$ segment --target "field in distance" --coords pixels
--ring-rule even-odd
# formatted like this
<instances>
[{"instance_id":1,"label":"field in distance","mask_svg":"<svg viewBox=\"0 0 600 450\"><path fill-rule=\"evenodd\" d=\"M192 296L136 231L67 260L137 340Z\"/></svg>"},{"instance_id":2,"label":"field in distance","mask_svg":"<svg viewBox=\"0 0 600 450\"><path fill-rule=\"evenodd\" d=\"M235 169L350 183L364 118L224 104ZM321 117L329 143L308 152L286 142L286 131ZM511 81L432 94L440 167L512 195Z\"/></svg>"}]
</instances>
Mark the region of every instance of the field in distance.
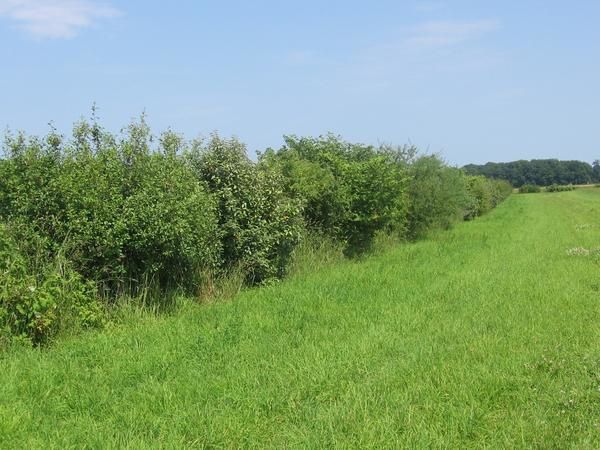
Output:
<instances>
[{"instance_id":1,"label":"field in distance","mask_svg":"<svg viewBox=\"0 0 600 450\"><path fill-rule=\"evenodd\" d=\"M209 305L188 304L172 316L145 316L108 330L72 338L42 350L27 349L0 355L0 448L237 447L305 448L484 447L600 448L600 189L586 189L546 195L514 195L489 214L416 243L399 246L360 262L345 262L322 271L297 276L269 287L245 291L231 301Z\"/></svg>"}]
</instances>

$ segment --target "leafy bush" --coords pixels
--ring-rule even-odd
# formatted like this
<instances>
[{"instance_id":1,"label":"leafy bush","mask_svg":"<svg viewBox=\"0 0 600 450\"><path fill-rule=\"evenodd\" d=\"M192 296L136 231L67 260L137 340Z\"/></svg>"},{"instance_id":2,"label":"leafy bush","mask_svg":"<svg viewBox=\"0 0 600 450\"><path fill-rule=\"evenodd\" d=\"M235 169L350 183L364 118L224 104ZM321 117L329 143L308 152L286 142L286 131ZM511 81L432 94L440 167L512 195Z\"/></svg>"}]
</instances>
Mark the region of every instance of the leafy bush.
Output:
<instances>
[{"instance_id":1,"label":"leafy bush","mask_svg":"<svg viewBox=\"0 0 600 450\"><path fill-rule=\"evenodd\" d=\"M92 326L102 321L101 301L111 301L120 295L131 295L140 299L150 292L158 306L167 304L169 295L181 290L196 295L236 292L243 283L257 284L281 277L310 257L333 261L343 252L346 256L365 253L377 241L381 247L407 237L416 238L433 227L447 227L462 216L470 220L493 208L513 191L509 183L465 174L434 156L417 157L415 147L369 146L350 143L332 135L316 138L285 137L285 145L277 151L269 149L256 163L250 160L242 143L215 135L205 142L186 143L181 136L169 131L161 135L156 144L143 118L127 127L118 137L107 132L94 120L77 123L70 140L52 131L43 139L7 134L0 166L0 222L8 225L0 227L0 334L42 343L66 328ZM294 253L303 236L305 241Z\"/></svg>"},{"instance_id":2,"label":"leafy bush","mask_svg":"<svg viewBox=\"0 0 600 450\"><path fill-rule=\"evenodd\" d=\"M571 185L563 185L554 184L550 185L545 188L545 192L558 192L571 191L575 189L575 186Z\"/></svg>"},{"instance_id":3,"label":"leafy bush","mask_svg":"<svg viewBox=\"0 0 600 450\"><path fill-rule=\"evenodd\" d=\"M25 227L41 235L50 235L54 233L56 227L60 226L62 217L55 215L62 205L61 193L57 181L61 171L60 138L52 132L46 140L35 138L27 139L22 133L15 136L7 135L5 139L4 152L6 158L0 168L0 218L7 222L12 221L20 222L20 227Z\"/></svg>"},{"instance_id":4,"label":"leafy bush","mask_svg":"<svg viewBox=\"0 0 600 450\"><path fill-rule=\"evenodd\" d=\"M467 197L467 193L465 189L465 177L461 170L448 166L437 156L432 155L419 157L410 166L411 180L409 186L409 197L410 201L408 227L409 237L414 238L421 236L425 231L434 228L446 228L456 221L462 219Z\"/></svg>"},{"instance_id":5,"label":"leafy bush","mask_svg":"<svg viewBox=\"0 0 600 450\"><path fill-rule=\"evenodd\" d=\"M129 191L124 200L123 216L128 230L128 238L123 249L129 279L143 276L152 278L164 288L176 283L193 290L197 287L196 276L203 270L208 270L216 268L221 258L221 245L216 202L183 159L178 156L181 143L174 134L168 133L161 138L161 146L158 152L140 154L129 169L128 186Z\"/></svg>"},{"instance_id":6,"label":"leafy bush","mask_svg":"<svg viewBox=\"0 0 600 450\"><path fill-rule=\"evenodd\" d=\"M492 196L492 207L494 208L512 194L513 190L513 186L509 182L505 180L495 179L488 179L491 184Z\"/></svg>"},{"instance_id":7,"label":"leafy bush","mask_svg":"<svg viewBox=\"0 0 600 450\"><path fill-rule=\"evenodd\" d=\"M539 186L532 184L523 184L519 189L519 193L537 193L541 192L541 188Z\"/></svg>"},{"instance_id":8,"label":"leafy bush","mask_svg":"<svg viewBox=\"0 0 600 450\"><path fill-rule=\"evenodd\" d=\"M485 213L494 208L511 194L512 190L512 186L507 182L503 180L490 179L483 176L466 176L467 202L464 215L465 220L471 220Z\"/></svg>"},{"instance_id":9,"label":"leafy bush","mask_svg":"<svg viewBox=\"0 0 600 450\"><path fill-rule=\"evenodd\" d=\"M124 212L125 208L125 186L129 173L129 167L123 163L121 152L113 137L83 122L75 126L73 142L64 142L62 148L61 169L54 181L57 190L61 197L61 204L51 212L58 219L52 233L43 233L56 244L68 246L67 252L76 269L89 278L101 282L106 288L114 289L122 283L128 271L125 256L125 247L129 240L129 231ZM28 174L19 173L23 178ZM37 220L44 220L43 216Z\"/></svg>"},{"instance_id":10,"label":"leafy bush","mask_svg":"<svg viewBox=\"0 0 600 450\"><path fill-rule=\"evenodd\" d=\"M244 272L249 283L258 283L284 275L294 248L299 240L301 229L300 211L298 202L286 196L280 176L266 167L260 167L247 158L245 146L235 139L225 140L214 134L206 145L198 144L187 156L188 162L198 177L205 182L209 190L216 196L218 203L218 222L222 235L223 250L221 267L225 270L238 267Z\"/></svg>"},{"instance_id":11,"label":"leafy bush","mask_svg":"<svg viewBox=\"0 0 600 450\"><path fill-rule=\"evenodd\" d=\"M464 216L466 220L470 220L481 215L493 208L493 199L489 179L482 176L467 176L466 181L466 185L468 196L467 206Z\"/></svg>"},{"instance_id":12,"label":"leafy bush","mask_svg":"<svg viewBox=\"0 0 600 450\"><path fill-rule=\"evenodd\" d=\"M343 233L343 220L346 216L349 208L349 194L345 186L339 181L334 172L328 165L317 160L301 147L292 149L285 148L276 152L269 149L260 159L261 166L281 174L286 192L292 197L298 200L301 205L304 219L307 226L329 236L340 237ZM294 138L286 138L290 140Z\"/></svg>"},{"instance_id":13,"label":"leafy bush","mask_svg":"<svg viewBox=\"0 0 600 450\"><path fill-rule=\"evenodd\" d=\"M75 128L73 141L67 142L52 132L45 140L25 139L21 136L7 139L7 158L0 168L3 172L0 183L0 219L17 224L25 236L39 236L46 254L53 255L63 248L76 271L88 278L100 282L104 289L114 293L125 288L135 288L151 279L164 287L178 283L190 284L191 274L215 267L220 255L220 247L215 201L178 153L180 141L172 134L164 135L160 147L153 152L150 148L150 133L143 120L130 126L120 142L95 124L80 123Z\"/></svg>"},{"instance_id":14,"label":"leafy bush","mask_svg":"<svg viewBox=\"0 0 600 450\"><path fill-rule=\"evenodd\" d=\"M27 259L20 252L17 244L4 226L0 226L0 312L0 338L5 340L17 338L39 344L47 340L64 328L99 326L103 320L102 311L98 303L94 283L86 281L69 267L68 262L58 256L52 264L48 264L40 270L38 266L34 272L29 265Z\"/></svg>"},{"instance_id":15,"label":"leafy bush","mask_svg":"<svg viewBox=\"0 0 600 450\"><path fill-rule=\"evenodd\" d=\"M285 145L277 151L269 150L261 157L261 163L283 174L286 191L301 202L306 225L314 231L345 242L347 254L360 253L369 247L377 231L384 230L401 232L405 229L408 203L406 195L408 175L405 167L374 147L348 143L335 136L329 135L325 137L307 138L285 137Z\"/></svg>"}]
</instances>

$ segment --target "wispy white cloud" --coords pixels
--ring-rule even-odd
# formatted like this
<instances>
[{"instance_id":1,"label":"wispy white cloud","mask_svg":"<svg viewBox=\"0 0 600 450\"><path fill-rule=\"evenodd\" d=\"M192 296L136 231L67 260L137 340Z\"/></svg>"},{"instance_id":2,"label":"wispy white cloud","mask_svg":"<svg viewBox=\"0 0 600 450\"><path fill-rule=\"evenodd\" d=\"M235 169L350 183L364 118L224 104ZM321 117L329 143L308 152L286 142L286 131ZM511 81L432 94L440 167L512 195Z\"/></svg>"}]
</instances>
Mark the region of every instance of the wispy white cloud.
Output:
<instances>
[{"instance_id":1,"label":"wispy white cloud","mask_svg":"<svg viewBox=\"0 0 600 450\"><path fill-rule=\"evenodd\" d=\"M456 21L444 20L446 21L431 21L420 24L409 29L403 44L410 48L421 49L453 46L459 44L472 40L499 29L500 23L496 20Z\"/></svg>"},{"instance_id":2,"label":"wispy white cloud","mask_svg":"<svg viewBox=\"0 0 600 450\"><path fill-rule=\"evenodd\" d=\"M452 79L472 76L475 80L481 74L502 66L506 59L496 46L485 43L481 45L477 40L501 28L497 20L480 20L472 21L458 21L450 20L421 22L400 29L397 34L378 44L360 51L353 60L338 72L344 74L332 86L349 86L353 92L367 92L371 95L401 91L422 86L425 79L433 86L442 85L445 77Z\"/></svg>"},{"instance_id":3,"label":"wispy white cloud","mask_svg":"<svg viewBox=\"0 0 600 450\"><path fill-rule=\"evenodd\" d=\"M446 76L474 76L501 67L507 58L493 45L479 45L477 40L501 28L498 20L482 19L479 20L461 20L425 21L397 29L396 33L370 47L354 49L347 56L323 55L313 51L295 51L283 56L287 65L316 67L321 75L313 81L321 87L326 87L333 91L341 89L352 95L376 95L403 89L407 86L418 86L426 78L436 85L438 78Z\"/></svg>"},{"instance_id":4,"label":"wispy white cloud","mask_svg":"<svg viewBox=\"0 0 600 450\"><path fill-rule=\"evenodd\" d=\"M122 13L112 6L87 0L0 0L0 16L15 22L17 27L37 38L70 38L76 35L83 29L92 26L99 20L118 16Z\"/></svg>"}]
</instances>

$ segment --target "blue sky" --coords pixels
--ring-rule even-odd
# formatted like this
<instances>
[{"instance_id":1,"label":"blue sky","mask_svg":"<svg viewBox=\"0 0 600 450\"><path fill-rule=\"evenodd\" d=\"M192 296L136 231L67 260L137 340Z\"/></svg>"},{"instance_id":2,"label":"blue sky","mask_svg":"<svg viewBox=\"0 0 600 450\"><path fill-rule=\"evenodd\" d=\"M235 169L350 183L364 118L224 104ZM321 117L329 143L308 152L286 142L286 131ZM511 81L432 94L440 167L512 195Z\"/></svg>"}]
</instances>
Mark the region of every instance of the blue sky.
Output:
<instances>
[{"instance_id":1,"label":"blue sky","mask_svg":"<svg viewBox=\"0 0 600 450\"><path fill-rule=\"evenodd\" d=\"M236 135L247 144L250 152L281 146L283 134L318 135L331 131L349 140L367 143L414 143L426 151L439 152L452 164L550 157L591 161L600 157L600 1L471 1L467 0L349 1L192 1L0 0L0 127L43 135L51 120L60 131L68 133L72 124L96 103L102 123L115 132L144 110L155 133L170 127L190 137L205 136L215 129L224 135Z\"/></svg>"}]
</instances>

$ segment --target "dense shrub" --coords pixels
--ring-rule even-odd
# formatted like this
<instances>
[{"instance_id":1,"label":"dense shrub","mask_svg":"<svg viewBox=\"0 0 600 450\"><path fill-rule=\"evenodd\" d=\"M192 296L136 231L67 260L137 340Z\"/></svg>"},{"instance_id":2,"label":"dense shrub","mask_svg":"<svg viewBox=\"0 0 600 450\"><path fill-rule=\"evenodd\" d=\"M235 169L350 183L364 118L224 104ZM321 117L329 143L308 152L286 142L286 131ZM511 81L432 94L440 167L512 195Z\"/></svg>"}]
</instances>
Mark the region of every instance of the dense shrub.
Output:
<instances>
[{"instance_id":1,"label":"dense shrub","mask_svg":"<svg viewBox=\"0 0 600 450\"><path fill-rule=\"evenodd\" d=\"M98 302L94 283L85 280L69 267L69 263L59 255L50 263L32 268L28 259L21 254L19 247L4 225L0 225L0 340L11 340L15 338L28 341L39 345L65 328L99 326L103 320L103 314Z\"/></svg>"},{"instance_id":2,"label":"dense shrub","mask_svg":"<svg viewBox=\"0 0 600 450\"><path fill-rule=\"evenodd\" d=\"M409 186L409 197L410 201L409 212L408 231L411 238L418 237L428 230L434 228L446 228L456 221L462 219L467 199L467 192L465 188L465 177L461 170L448 166L438 157L433 155L419 157L410 166L411 180Z\"/></svg>"},{"instance_id":3,"label":"dense shrub","mask_svg":"<svg viewBox=\"0 0 600 450\"><path fill-rule=\"evenodd\" d=\"M466 185L468 196L467 205L464 216L466 220L470 220L485 213L491 209L493 205L493 199L490 184L490 180L482 176L467 176Z\"/></svg>"},{"instance_id":4,"label":"dense shrub","mask_svg":"<svg viewBox=\"0 0 600 450\"><path fill-rule=\"evenodd\" d=\"M214 135L205 145L199 144L187 154L187 161L198 177L205 182L218 201L218 221L223 243L222 268L226 269L234 267L241 269L250 283L258 283L284 275L293 250L299 239L301 231L301 221L299 203L285 194L280 176L266 167L260 167L247 157L245 146L235 139L226 140Z\"/></svg>"},{"instance_id":5,"label":"dense shrub","mask_svg":"<svg viewBox=\"0 0 600 450\"><path fill-rule=\"evenodd\" d=\"M20 227L25 227L31 230L34 236L37 232L45 236L54 234L56 228L61 226L62 217L55 214L62 207L62 199L57 181L61 171L60 138L52 132L46 140L35 138L27 139L22 133L15 136L7 135L5 139L4 152L6 158L0 168L0 218L5 221L14 221L19 222Z\"/></svg>"},{"instance_id":6,"label":"dense shrub","mask_svg":"<svg viewBox=\"0 0 600 450\"><path fill-rule=\"evenodd\" d=\"M541 188L539 186L532 184L525 184L520 187L519 188L519 193L537 193L541 192Z\"/></svg>"},{"instance_id":7,"label":"dense shrub","mask_svg":"<svg viewBox=\"0 0 600 450\"><path fill-rule=\"evenodd\" d=\"M53 132L43 141L35 139L25 140L21 135L7 140L7 159L1 167L0 197L0 219L18 225L23 235L39 237L47 254L52 255L62 248L77 271L86 277L100 282L104 289L114 292L126 287L135 289L141 283L150 280L164 286L190 281L190 274L215 267L220 255L220 248L215 201L178 153L178 140L171 134L164 135L160 147L153 152L150 148L150 133L143 120L137 124L132 124L120 141L93 124L81 123L75 128L73 141L67 142Z\"/></svg>"},{"instance_id":8,"label":"dense shrub","mask_svg":"<svg viewBox=\"0 0 600 450\"><path fill-rule=\"evenodd\" d=\"M513 187L508 181L499 179L488 179L491 184L492 196L492 208L494 208L511 195L513 191Z\"/></svg>"},{"instance_id":9,"label":"dense shrub","mask_svg":"<svg viewBox=\"0 0 600 450\"><path fill-rule=\"evenodd\" d=\"M511 194L512 190L512 186L507 182L503 180L490 179L483 176L466 176L467 201L464 216L465 220L471 220L485 213L494 208Z\"/></svg>"},{"instance_id":10,"label":"dense shrub","mask_svg":"<svg viewBox=\"0 0 600 450\"><path fill-rule=\"evenodd\" d=\"M374 147L348 143L332 135L318 138L298 138L289 136L285 138L285 145L277 151L269 150L260 158L262 164L282 174L287 192L301 202L304 217L307 227L346 243L346 252L350 254L359 253L368 248L377 231L384 230L399 232L405 229L408 203L406 190L408 175L405 167Z\"/></svg>"},{"instance_id":11,"label":"dense shrub","mask_svg":"<svg viewBox=\"0 0 600 450\"><path fill-rule=\"evenodd\" d=\"M129 232L124 213L125 194L124 189L125 180L128 176L128 168L123 162L118 146L112 137L84 122L75 126L73 142L65 142L62 148L62 160L60 164L60 172L53 181L56 192L60 194L61 202L51 213L59 219L52 232L43 233L56 244L68 247L67 253L79 271L89 278L100 281L108 288L123 282L127 271L127 262L124 256L124 249L129 239ZM21 177L26 178L28 174L18 173ZM43 221L43 216L34 219Z\"/></svg>"},{"instance_id":12,"label":"dense shrub","mask_svg":"<svg viewBox=\"0 0 600 450\"><path fill-rule=\"evenodd\" d=\"M102 321L101 301L110 302L120 295L141 296L150 291L159 305L174 291L204 295L208 292L235 291L242 283L257 284L281 277L312 255L334 260L340 256L362 254L377 242L379 246L402 239L419 237L431 228L445 228L461 218L472 219L492 209L513 191L508 183L479 176L468 176L434 156L417 156L415 147L370 146L350 143L332 135L316 138L286 137L282 148L265 152L256 163L248 158L245 146L237 140L216 136L189 144L170 130L154 140L143 118L115 136L100 127L96 121L76 123L72 138L65 139L53 130L43 139L7 134L0 166L0 224L0 266L0 336L15 336L38 344L65 329L95 325ZM230 280L232 289L223 281L222 289L214 286L214 280ZM304 236L301 248L293 251Z\"/></svg>"},{"instance_id":13,"label":"dense shrub","mask_svg":"<svg viewBox=\"0 0 600 450\"><path fill-rule=\"evenodd\" d=\"M128 232L127 240L122 250L129 279L142 276L154 278L163 287L176 283L189 289L197 288L196 277L202 271L216 268L221 258L221 232L218 227L218 214L216 202L190 168L178 154L182 143L175 134L164 134L158 151L151 153L147 150L138 156L129 169L128 185L124 203L123 216Z\"/></svg>"},{"instance_id":14,"label":"dense shrub","mask_svg":"<svg viewBox=\"0 0 600 450\"><path fill-rule=\"evenodd\" d=\"M545 192L558 192L571 191L575 189L575 186L571 185L572 184L566 185L551 184L544 189Z\"/></svg>"},{"instance_id":15,"label":"dense shrub","mask_svg":"<svg viewBox=\"0 0 600 450\"><path fill-rule=\"evenodd\" d=\"M281 174L286 192L300 202L305 222L309 228L316 229L329 236L341 237L343 233L343 223L349 209L349 194L346 186L339 182L337 175L326 163L322 163L309 155L301 148L283 149L277 152L269 149L260 159L260 165Z\"/></svg>"}]
</instances>

